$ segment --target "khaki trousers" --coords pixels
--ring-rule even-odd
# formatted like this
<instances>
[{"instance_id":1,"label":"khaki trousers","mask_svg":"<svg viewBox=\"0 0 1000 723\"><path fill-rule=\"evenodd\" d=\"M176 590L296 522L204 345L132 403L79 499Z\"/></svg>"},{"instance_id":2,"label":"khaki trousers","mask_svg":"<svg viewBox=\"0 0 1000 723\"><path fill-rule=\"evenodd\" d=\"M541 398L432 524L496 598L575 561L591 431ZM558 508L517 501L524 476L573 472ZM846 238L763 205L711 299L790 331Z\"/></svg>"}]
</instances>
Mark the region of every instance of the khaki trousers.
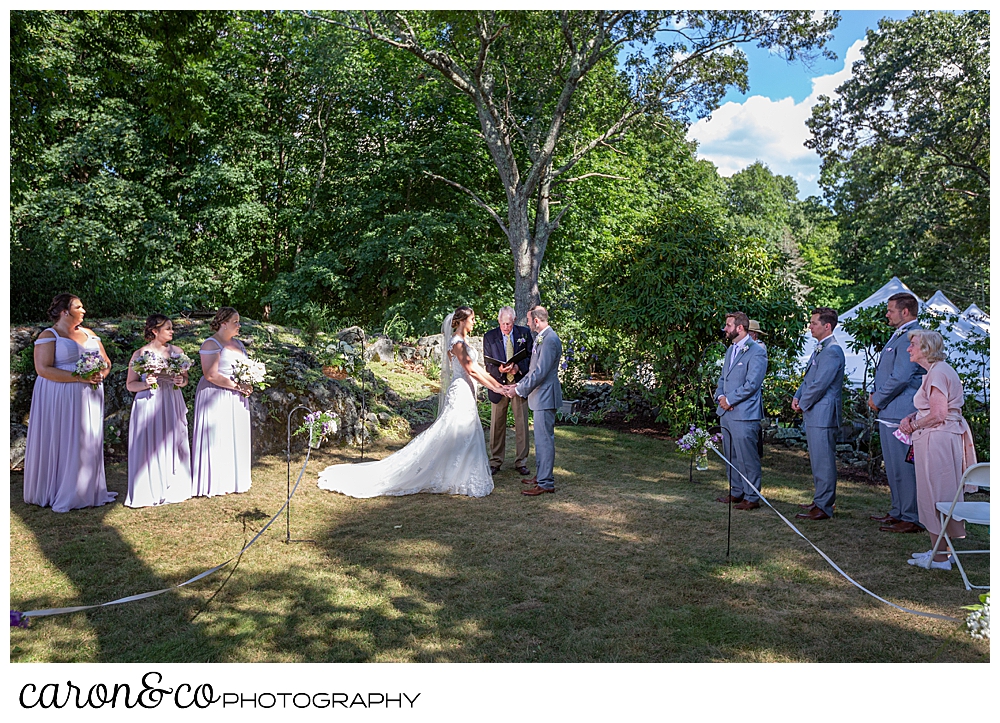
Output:
<instances>
[{"instance_id":1,"label":"khaki trousers","mask_svg":"<svg viewBox=\"0 0 1000 723\"><path fill-rule=\"evenodd\" d=\"M507 411L510 404L513 404L513 414L515 421L516 447L515 467L526 466L529 452L528 427L528 401L516 394L512 399L504 397L497 403L491 403L490 450L491 454L490 467L501 467L505 457Z\"/></svg>"}]
</instances>

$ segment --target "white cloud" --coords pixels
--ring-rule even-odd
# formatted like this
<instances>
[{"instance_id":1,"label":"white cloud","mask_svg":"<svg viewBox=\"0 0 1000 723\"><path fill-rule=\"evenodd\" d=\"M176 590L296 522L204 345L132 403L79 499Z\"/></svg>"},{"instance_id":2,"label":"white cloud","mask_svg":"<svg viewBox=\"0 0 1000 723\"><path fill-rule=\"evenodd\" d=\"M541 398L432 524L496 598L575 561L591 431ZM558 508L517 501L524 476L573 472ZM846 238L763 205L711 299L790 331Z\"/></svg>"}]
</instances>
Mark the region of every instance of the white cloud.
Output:
<instances>
[{"instance_id":1,"label":"white cloud","mask_svg":"<svg viewBox=\"0 0 1000 723\"><path fill-rule=\"evenodd\" d=\"M811 95L797 103L790 97L775 101L763 96L751 96L741 103L728 102L713 113L711 119L701 119L689 129L688 138L699 142L698 155L714 163L722 175L730 176L758 160L766 164L773 173L791 176L798 182L801 197L818 194L819 156L803 145L809 136L805 123L820 95L832 96L836 88L852 76L851 65L860 58L865 39L855 41L846 53L844 68L836 73L813 78Z\"/></svg>"}]
</instances>

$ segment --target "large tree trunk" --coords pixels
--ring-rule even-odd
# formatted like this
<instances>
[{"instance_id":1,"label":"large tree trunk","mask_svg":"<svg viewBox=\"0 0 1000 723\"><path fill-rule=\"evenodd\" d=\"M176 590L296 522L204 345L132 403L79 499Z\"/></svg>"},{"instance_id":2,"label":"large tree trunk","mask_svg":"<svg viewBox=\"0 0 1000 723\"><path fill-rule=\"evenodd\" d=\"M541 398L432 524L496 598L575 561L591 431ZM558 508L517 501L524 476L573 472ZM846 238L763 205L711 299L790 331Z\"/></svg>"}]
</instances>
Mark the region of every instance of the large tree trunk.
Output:
<instances>
[{"instance_id":1,"label":"large tree trunk","mask_svg":"<svg viewBox=\"0 0 1000 723\"><path fill-rule=\"evenodd\" d=\"M526 325L527 312L541 301L538 285L538 275L541 258L537 253L534 241L527 229L528 221L526 212L521 219L510 219L510 238L515 274L515 300L516 322L521 325Z\"/></svg>"}]
</instances>

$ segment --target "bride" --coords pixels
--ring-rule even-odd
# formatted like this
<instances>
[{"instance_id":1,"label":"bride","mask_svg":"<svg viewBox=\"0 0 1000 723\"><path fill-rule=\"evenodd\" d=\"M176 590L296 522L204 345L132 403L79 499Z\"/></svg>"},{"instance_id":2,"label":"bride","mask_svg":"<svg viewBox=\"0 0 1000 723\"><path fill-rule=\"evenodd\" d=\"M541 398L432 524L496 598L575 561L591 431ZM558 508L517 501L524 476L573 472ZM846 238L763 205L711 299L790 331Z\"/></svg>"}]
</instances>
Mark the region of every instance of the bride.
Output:
<instances>
[{"instance_id":1,"label":"bride","mask_svg":"<svg viewBox=\"0 0 1000 723\"><path fill-rule=\"evenodd\" d=\"M465 495L473 497L487 496L494 488L475 396L476 381L503 395L505 389L478 364L478 352L465 341L476 321L471 307L461 306L446 318L442 327L442 339L450 339L443 348L441 387L438 416L434 423L402 449L379 461L363 463L332 465L319 474L319 487L354 497L399 496L424 492Z\"/></svg>"}]
</instances>

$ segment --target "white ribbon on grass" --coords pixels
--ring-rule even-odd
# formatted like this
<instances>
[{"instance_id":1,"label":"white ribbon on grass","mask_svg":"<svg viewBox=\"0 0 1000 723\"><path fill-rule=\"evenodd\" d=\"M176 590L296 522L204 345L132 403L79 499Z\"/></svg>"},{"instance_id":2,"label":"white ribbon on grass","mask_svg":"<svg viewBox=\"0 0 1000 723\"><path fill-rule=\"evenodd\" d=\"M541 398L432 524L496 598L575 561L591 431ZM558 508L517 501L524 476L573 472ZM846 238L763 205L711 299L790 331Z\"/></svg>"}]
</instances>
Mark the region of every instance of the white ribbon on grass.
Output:
<instances>
[{"instance_id":1,"label":"white ribbon on grass","mask_svg":"<svg viewBox=\"0 0 1000 723\"><path fill-rule=\"evenodd\" d=\"M48 616L71 613L116 605L149 598L183 587L209 576L241 557L264 533L286 508L300 483L309 460L311 445L307 450L306 458L295 485L279 510L239 552L223 562L179 584L163 589L128 596L100 604L61 608L56 608L28 611L21 614L21 619Z\"/></svg>"},{"instance_id":2,"label":"white ribbon on grass","mask_svg":"<svg viewBox=\"0 0 1000 723\"><path fill-rule=\"evenodd\" d=\"M960 619L942 615L918 611L903 607L885 599L872 592L857 582L846 573L824 552L811 541L792 523L775 508L762 494L716 447L712 447L718 456L730 467L737 472L746 484L759 496L761 500L777 514L780 519L800 537L804 540L831 566L843 577L849 582L863 592L883 603L903 612L924 617L955 622L960 622Z\"/></svg>"}]
</instances>

